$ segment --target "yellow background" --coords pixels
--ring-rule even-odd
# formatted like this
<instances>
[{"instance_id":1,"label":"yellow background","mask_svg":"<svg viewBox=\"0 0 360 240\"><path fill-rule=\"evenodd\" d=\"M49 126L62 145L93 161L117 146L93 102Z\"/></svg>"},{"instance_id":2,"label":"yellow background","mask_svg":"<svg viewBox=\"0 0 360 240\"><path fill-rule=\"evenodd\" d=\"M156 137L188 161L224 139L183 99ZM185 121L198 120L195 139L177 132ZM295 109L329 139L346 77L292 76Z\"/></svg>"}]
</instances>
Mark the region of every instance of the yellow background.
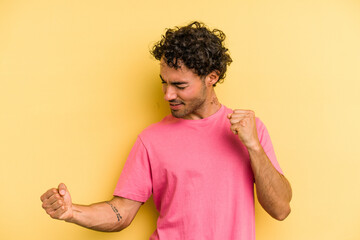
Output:
<instances>
[{"instance_id":1,"label":"yellow background","mask_svg":"<svg viewBox=\"0 0 360 240\"><path fill-rule=\"evenodd\" d=\"M39 197L45 191L61 182L67 183L74 202L84 204L109 200L127 156L139 132L169 113L161 93L158 63L148 54L152 44L159 39L165 28L185 24L192 20L199 20L224 31L233 61L224 83L216 87L220 101L231 108L253 109L267 126L273 141L278 159L293 188L292 213L283 223L273 220L256 204L256 239L287 240L351 240L360 239L359 221L360 215L360 162L360 149L358 145L360 133L360 0L322 0L196 1L192 0L174 1L93 1L1 0L0 5L0 161L0 239L26 239L30 240L51 239L148 239L155 228L157 213L151 200L142 207L131 226L120 233L100 233L52 219L43 211Z\"/></svg>"}]
</instances>

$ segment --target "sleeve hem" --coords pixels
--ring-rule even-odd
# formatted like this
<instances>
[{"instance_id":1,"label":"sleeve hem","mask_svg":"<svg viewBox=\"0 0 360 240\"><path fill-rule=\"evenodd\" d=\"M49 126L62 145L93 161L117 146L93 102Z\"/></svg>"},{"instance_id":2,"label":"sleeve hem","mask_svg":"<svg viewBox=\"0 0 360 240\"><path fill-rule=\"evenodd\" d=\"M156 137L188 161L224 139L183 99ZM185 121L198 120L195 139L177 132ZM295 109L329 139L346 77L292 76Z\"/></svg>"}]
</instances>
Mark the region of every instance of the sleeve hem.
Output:
<instances>
[{"instance_id":1,"label":"sleeve hem","mask_svg":"<svg viewBox=\"0 0 360 240\"><path fill-rule=\"evenodd\" d=\"M144 203L146 202L148 198L147 197L136 194L130 193L118 192L120 193L114 193L113 196L123 197L124 198L140 202Z\"/></svg>"}]
</instances>

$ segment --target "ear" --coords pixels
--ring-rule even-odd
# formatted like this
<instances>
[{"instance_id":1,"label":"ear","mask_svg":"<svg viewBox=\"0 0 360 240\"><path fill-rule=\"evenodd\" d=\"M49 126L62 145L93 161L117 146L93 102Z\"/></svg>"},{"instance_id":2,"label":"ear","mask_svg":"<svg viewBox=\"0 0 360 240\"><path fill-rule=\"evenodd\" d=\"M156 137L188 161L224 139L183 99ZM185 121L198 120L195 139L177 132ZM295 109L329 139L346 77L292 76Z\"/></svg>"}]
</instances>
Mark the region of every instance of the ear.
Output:
<instances>
[{"instance_id":1,"label":"ear","mask_svg":"<svg viewBox=\"0 0 360 240\"><path fill-rule=\"evenodd\" d=\"M219 71L217 70L215 70L213 71L206 76L206 85L209 86L209 87L214 85L219 79Z\"/></svg>"}]
</instances>

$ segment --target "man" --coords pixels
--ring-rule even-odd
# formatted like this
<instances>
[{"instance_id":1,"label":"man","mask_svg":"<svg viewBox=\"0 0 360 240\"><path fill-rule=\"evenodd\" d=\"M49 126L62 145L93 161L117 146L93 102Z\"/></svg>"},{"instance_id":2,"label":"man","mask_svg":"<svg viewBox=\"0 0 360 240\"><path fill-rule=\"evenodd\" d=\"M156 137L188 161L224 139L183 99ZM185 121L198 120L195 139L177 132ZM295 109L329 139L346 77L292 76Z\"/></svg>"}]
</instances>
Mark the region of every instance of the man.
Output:
<instances>
[{"instance_id":1,"label":"man","mask_svg":"<svg viewBox=\"0 0 360 240\"><path fill-rule=\"evenodd\" d=\"M202 23L194 22L181 28L169 29L159 42L152 49L153 56L160 61L160 77L165 100L169 102L171 114L158 123L151 125L139 135L130 153L115 190L114 197L111 201L84 206L73 204L69 192L64 184L49 190L41 196L43 207L52 218L60 219L93 229L103 231L120 231L130 224L140 207L152 194L156 207L160 213L157 223L157 228L150 239L172 240L181 239L229 239L255 239L254 200L253 186L255 182L258 199L263 208L275 219L284 220L290 212L290 202L292 195L290 184L283 175L275 156L271 141L265 126L250 110L232 110L219 103L214 90L215 85L224 78L227 67L232 61L223 43L226 36L219 30L210 30Z\"/></svg>"}]
</instances>

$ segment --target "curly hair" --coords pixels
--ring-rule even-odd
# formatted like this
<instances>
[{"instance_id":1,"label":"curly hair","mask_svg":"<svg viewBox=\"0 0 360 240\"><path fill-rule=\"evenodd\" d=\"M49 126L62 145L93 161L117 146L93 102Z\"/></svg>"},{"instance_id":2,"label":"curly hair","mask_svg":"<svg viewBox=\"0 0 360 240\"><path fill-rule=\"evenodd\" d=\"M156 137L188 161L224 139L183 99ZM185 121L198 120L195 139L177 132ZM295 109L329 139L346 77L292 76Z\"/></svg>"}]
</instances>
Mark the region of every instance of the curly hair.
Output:
<instances>
[{"instance_id":1,"label":"curly hair","mask_svg":"<svg viewBox=\"0 0 360 240\"><path fill-rule=\"evenodd\" d=\"M150 52L158 60L164 59L169 67L177 69L183 64L188 68L192 70L201 77L204 77L213 71L217 72L219 76L218 82L222 83L228 66L232 61L227 48L224 47L225 34L220 30L216 29L212 30L208 29L206 25L200 22L195 21L186 26L180 27L176 27L172 29L168 29L160 41L155 44Z\"/></svg>"}]
</instances>

